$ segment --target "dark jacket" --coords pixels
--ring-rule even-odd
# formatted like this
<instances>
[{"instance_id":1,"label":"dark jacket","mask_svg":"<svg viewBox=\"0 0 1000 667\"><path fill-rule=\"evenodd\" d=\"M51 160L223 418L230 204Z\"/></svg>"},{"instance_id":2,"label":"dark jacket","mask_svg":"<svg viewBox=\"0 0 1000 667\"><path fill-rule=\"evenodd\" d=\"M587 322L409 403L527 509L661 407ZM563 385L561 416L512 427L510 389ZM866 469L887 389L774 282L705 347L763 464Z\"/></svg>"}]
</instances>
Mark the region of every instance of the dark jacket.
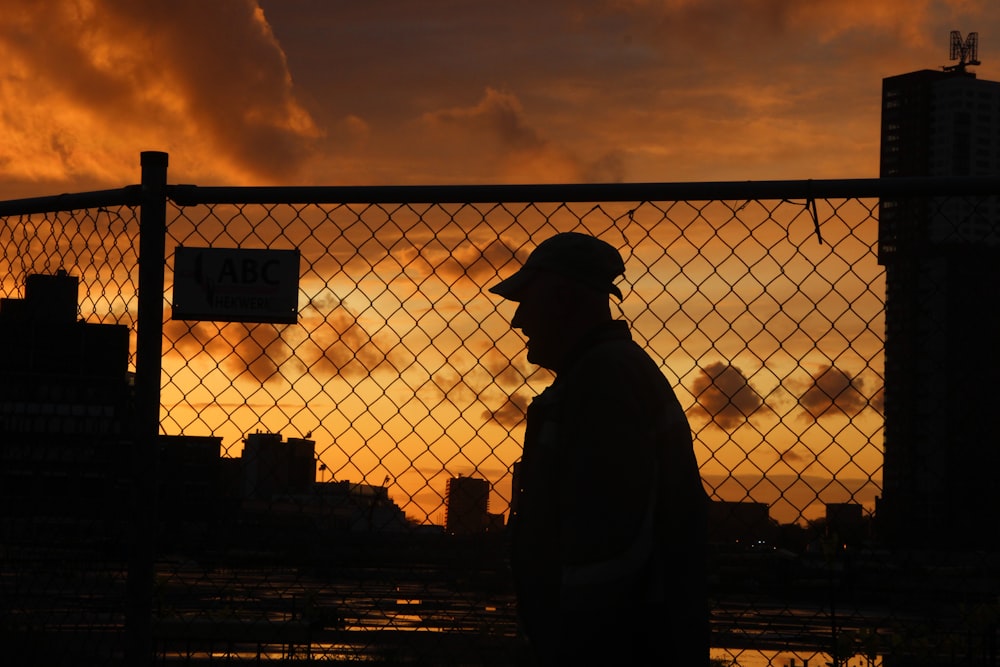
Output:
<instances>
[{"instance_id":1,"label":"dark jacket","mask_svg":"<svg viewBox=\"0 0 1000 667\"><path fill-rule=\"evenodd\" d=\"M689 425L671 386L655 362L632 339L626 323L617 320L590 332L558 372L555 381L529 405L523 456L517 468L512 506L512 566L517 587L519 614L527 636L547 665L613 659L624 665L622 650L634 651L635 659L661 655L654 664L708 664L707 611L704 581L707 500L693 451Z\"/></svg>"}]
</instances>

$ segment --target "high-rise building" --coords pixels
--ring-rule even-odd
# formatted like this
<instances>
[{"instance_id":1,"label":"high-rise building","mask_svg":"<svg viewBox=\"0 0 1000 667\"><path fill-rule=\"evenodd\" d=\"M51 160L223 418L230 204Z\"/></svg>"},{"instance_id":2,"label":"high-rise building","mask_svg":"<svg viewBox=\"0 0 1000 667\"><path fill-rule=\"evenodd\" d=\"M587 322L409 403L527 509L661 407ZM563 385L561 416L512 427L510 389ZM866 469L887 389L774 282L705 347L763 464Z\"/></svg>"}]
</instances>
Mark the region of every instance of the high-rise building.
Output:
<instances>
[{"instance_id":1,"label":"high-rise building","mask_svg":"<svg viewBox=\"0 0 1000 667\"><path fill-rule=\"evenodd\" d=\"M447 489L446 532L456 535L467 535L478 534L486 532L489 525L488 507L489 489L489 484L486 480L472 477L457 476L448 480Z\"/></svg>"},{"instance_id":2,"label":"high-rise building","mask_svg":"<svg viewBox=\"0 0 1000 667\"><path fill-rule=\"evenodd\" d=\"M877 511L879 530L892 544L938 548L995 547L998 539L991 526L1000 508L1000 496L993 488L993 472L1000 464L1000 435L988 419L999 409L995 378L1000 377L1000 215L997 198L915 197L881 201L879 224L879 260L886 270L885 445L883 492ZM880 174L884 178L930 176L951 177L1000 175L1000 83L980 79L960 66L944 71L924 70L883 79Z\"/></svg>"},{"instance_id":3,"label":"high-rise building","mask_svg":"<svg viewBox=\"0 0 1000 667\"><path fill-rule=\"evenodd\" d=\"M254 499L268 499L275 495L303 493L309 489L315 481L316 466L315 445L314 441L303 438L290 438L284 443L280 434L258 432L249 435L244 441L244 449L241 456L244 469L244 497Z\"/></svg>"},{"instance_id":4,"label":"high-rise building","mask_svg":"<svg viewBox=\"0 0 1000 667\"><path fill-rule=\"evenodd\" d=\"M74 534L94 540L102 537L96 525L112 526L111 518L121 518L128 501L127 488L131 434L129 428L130 381L128 369L129 329L124 325L83 322L78 316L79 279L62 271L52 275L33 274L26 277L23 298L0 299L0 525L0 531L7 535L7 528L36 533L31 523L60 521L61 530L48 529L53 536Z\"/></svg>"}]
</instances>

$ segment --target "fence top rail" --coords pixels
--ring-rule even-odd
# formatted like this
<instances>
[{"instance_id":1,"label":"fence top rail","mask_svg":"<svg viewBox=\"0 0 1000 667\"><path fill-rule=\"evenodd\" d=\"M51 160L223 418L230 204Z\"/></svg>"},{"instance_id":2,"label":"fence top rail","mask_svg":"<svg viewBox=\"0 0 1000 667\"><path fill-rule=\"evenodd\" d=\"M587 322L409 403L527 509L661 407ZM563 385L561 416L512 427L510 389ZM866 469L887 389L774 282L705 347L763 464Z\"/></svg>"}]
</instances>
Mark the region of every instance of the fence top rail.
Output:
<instances>
[{"instance_id":1,"label":"fence top rail","mask_svg":"<svg viewBox=\"0 0 1000 667\"><path fill-rule=\"evenodd\" d=\"M77 193L68 193L56 195L0 201L0 217L35 214L117 206L138 206L141 202L141 185L130 185L121 188Z\"/></svg>"},{"instance_id":2,"label":"fence top rail","mask_svg":"<svg viewBox=\"0 0 1000 667\"><path fill-rule=\"evenodd\" d=\"M914 177L859 179L647 183L611 183L480 185L294 186L225 186L167 185L167 196L178 206L214 204L466 204L492 202L594 202L691 201L768 199L810 200L819 199L933 196L987 196L1000 194L1000 176L970 177ZM129 185L122 188L0 201L0 217L123 205L136 206L141 205L142 185Z\"/></svg>"},{"instance_id":3,"label":"fence top rail","mask_svg":"<svg viewBox=\"0 0 1000 667\"><path fill-rule=\"evenodd\" d=\"M440 204L465 204L495 202L589 202L696 201L762 199L789 199L794 200L936 196L983 196L1000 194L1000 176L972 177L911 177L862 179L773 181L731 181L709 182L480 185L322 186L205 187L193 185L168 185L168 197L179 206L207 204Z\"/></svg>"}]
</instances>

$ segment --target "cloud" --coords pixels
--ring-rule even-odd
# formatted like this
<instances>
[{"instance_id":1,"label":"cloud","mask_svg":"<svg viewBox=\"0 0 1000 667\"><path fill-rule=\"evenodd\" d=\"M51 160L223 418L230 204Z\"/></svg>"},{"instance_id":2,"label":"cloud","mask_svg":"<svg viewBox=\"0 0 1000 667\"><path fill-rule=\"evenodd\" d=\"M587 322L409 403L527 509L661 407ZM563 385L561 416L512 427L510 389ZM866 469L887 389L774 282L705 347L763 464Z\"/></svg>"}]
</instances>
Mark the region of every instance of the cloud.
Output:
<instances>
[{"instance_id":1,"label":"cloud","mask_svg":"<svg viewBox=\"0 0 1000 667\"><path fill-rule=\"evenodd\" d=\"M323 324L311 330L310 339L316 350L306 362L310 373L337 375L355 379L366 377L381 368L387 367L395 373L406 365L405 352L399 345L394 345L383 336L374 335L365 330L354 315L340 306L326 317Z\"/></svg>"},{"instance_id":2,"label":"cloud","mask_svg":"<svg viewBox=\"0 0 1000 667\"><path fill-rule=\"evenodd\" d=\"M528 151L537 151L545 144L536 131L525 124L521 102L513 95L490 88L487 88L483 97L476 106L464 108L454 108L425 114L423 119L430 127L455 127L482 137L492 138L496 143L511 150Z\"/></svg>"},{"instance_id":3,"label":"cloud","mask_svg":"<svg viewBox=\"0 0 1000 667\"><path fill-rule=\"evenodd\" d=\"M0 119L0 181L8 194L33 186L46 194L136 182L140 150L163 150L171 153L171 181L211 185L437 183L649 181L864 177L877 175L880 81L884 76L947 64L948 32L953 28L992 34L1000 19L996 3L950 0L817 0L803 3L784 0L595 0L453 4L386 0L375 3L162 0L0 1L5 20L0 29L0 96L6 103ZM979 76L996 79L993 61L986 57Z\"/></svg>"},{"instance_id":4,"label":"cloud","mask_svg":"<svg viewBox=\"0 0 1000 667\"><path fill-rule=\"evenodd\" d=\"M447 108L424 113L419 123L425 135L424 141L434 143L446 158L483 165L503 182L537 183L554 182L620 181L625 177L625 163L622 151L610 150L589 160L581 158L568 146L548 138L528 121L528 116L519 98L513 93L487 86L481 99L473 106Z\"/></svg>"},{"instance_id":5,"label":"cloud","mask_svg":"<svg viewBox=\"0 0 1000 667\"><path fill-rule=\"evenodd\" d=\"M928 24L935 18L935 3L931 0L885 0L875 4L864 0L819 0L803 3L780 0L755 0L737 3L723 0L617 0L608 5L632 18L631 26L642 36L655 35L660 37L661 48L676 55L688 55L693 62L720 65L726 61L741 65L769 59L773 67L811 60L814 54L829 48L838 40L858 34L881 38L882 45L872 44L877 48L888 49L902 41L909 45L922 45ZM773 59L777 51L785 55L785 62Z\"/></svg>"},{"instance_id":6,"label":"cloud","mask_svg":"<svg viewBox=\"0 0 1000 667\"><path fill-rule=\"evenodd\" d=\"M509 400L498 409L493 411L485 411L482 416L486 419L494 421L508 428L512 428L521 424L524 420L531 399L521 394L512 394Z\"/></svg>"},{"instance_id":7,"label":"cloud","mask_svg":"<svg viewBox=\"0 0 1000 667\"><path fill-rule=\"evenodd\" d=\"M498 281L501 271L513 271L505 268L510 264L521 265L528 255L526 250L513 244L502 237L494 237L484 247L465 241L459 241L459 245L453 250L445 250L448 254L439 258L426 257L425 259L433 266L433 270L441 279L454 286L461 280L478 293L483 287Z\"/></svg>"},{"instance_id":8,"label":"cloud","mask_svg":"<svg viewBox=\"0 0 1000 667\"><path fill-rule=\"evenodd\" d=\"M732 431L748 421L751 416L760 411L766 409L760 395L750 384L743 372L735 366L717 362L700 369L700 373L693 382L690 390L696 402L688 411L689 416L707 419L726 431Z\"/></svg>"},{"instance_id":9,"label":"cloud","mask_svg":"<svg viewBox=\"0 0 1000 667\"><path fill-rule=\"evenodd\" d=\"M239 323L230 325L236 340L232 354L227 356L222 363L230 373L234 380L238 380L245 371L256 381L265 384L282 379L282 365L292 357L292 349L284 339L283 334L284 329L268 325L249 325Z\"/></svg>"},{"instance_id":10,"label":"cloud","mask_svg":"<svg viewBox=\"0 0 1000 667\"><path fill-rule=\"evenodd\" d=\"M493 347L481 356L479 361L498 387L503 390L505 399L497 409L483 411L482 419L494 421L508 428L516 427L524 421L527 409L534 395L528 384L528 380L536 373L535 368L527 362L525 356L521 355L511 358Z\"/></svg>"},{"instance_id":11,"label":"cloud","mask_svg":"<svg viewBox=\"0 0 1000 667\"><path fill-rule=\"evenodd\" d=\"M870 399L870 406L880 414L884 414L885 406L885 394L884 387L881 387Z\"/></svg>"},{"instance_id":12,"label":"cloud","mask_svg":"<svg viewBox=\"0 0 1000 667\"><path fill-rule=\"evenodd\" d=\"M204 354L225 370L232 381L251 379L256 383L267 383L282 380L283 374L291 372L290 364L295 364L293 347L285 340L290 329L271 326L236 323L194 322L171 320L164 325L164 334L170 345L166 354L179 354L189 364L198 356ZM300 371L304 366L298 362Z\"/></svg>"},{"instance_id":13,"label":"cloud","mask_svg":"<svg viewBox=\"0 0 1000 667\"><path fill-rule=\"evenodd\" d=\"M798 453L797 449L794 445L781 452L779 452L778 459L783 462L794 468L797 464L802 462L805 458L802 454Z\"/></svg>"},{"instance_id":14,"label":"cloud","mask_svg":"<svg viewBox=\"0 0 1000 667\"><path fill-rule=\"evenodd\" d=\"M870 404L864 394L864 381L860 378L851 378L842 370L828 364L814 373L809 384L803 387L804 391L799 398L799 403L805 410L809 417L813 419L837 415L855 416Z\"/></svg>"},{"instance_id":15,"label":"cloud","mask_svg":"<svg viewBox=\"0 0 1000 667\"><path fill-rule=\"evenodd\" d=\"M197 355L204 354L218 363L233 381L246 380L263 383L291 380L305 373L321 378L337 375L351 379L363 378L382 368L389 368L396 374L411 361L405 349L382 336L369 334L354 315L339 305L327 314L323 304L317 303L313 313L303 315L298 326L280 327L255 324L169 321L165 326L165 335L171 346L167 352L180 354L190 363ZM308 328L308 336L303 339L302 327Z\"/></svg>"},{"instance_id":16,"label":"cloud","mask_svg":"<svg viewBox=\"0 0 1000 667\"><path fill-rule=\"evenodd\" d=\"M213 358L223 358L230 353L235 344L233 340L238 341L241 334L233 335L229 324L204 321L192 321L170 320L164 324L164 335L166 340L170 341L167 353L177 352L189 361L203 352Z\"/></svg>"},{"instance_id":17,"label":"cloud","mask_svg":"<svg viewBox=\"0 0 1000 667\"><path fill-rule=\"evenodd\" d=\"M177 154L176 167L201 176L226 174L258 179L282 178L294 171L320 133L313 120L297 100L285 57L258 5L251 0L205 3L194 0L161 1L99 0L84 3L47 0L29 3L3 1L4 22L0 29L0 53L8 69L0 84L5 110L0 122L6 141L0 149L0 164L11 177L27 180L83 179L134 182L141 150L167 150Z\"/></svg>"}]
</instances>

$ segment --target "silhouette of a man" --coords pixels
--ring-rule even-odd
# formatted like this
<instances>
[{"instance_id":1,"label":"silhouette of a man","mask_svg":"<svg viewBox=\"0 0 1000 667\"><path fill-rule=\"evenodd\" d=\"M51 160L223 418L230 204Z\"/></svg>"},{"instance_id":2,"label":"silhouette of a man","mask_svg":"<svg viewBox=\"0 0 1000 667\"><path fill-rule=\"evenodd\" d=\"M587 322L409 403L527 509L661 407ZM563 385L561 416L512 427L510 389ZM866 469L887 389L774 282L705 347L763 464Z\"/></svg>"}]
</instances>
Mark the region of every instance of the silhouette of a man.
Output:
<instances>
[{"instance_id":1,"label":"silhouette of a man","mask_svg":"<svg viewBox=\"0 0 1000 667\"><path fill-rule=\"evenodd\" d=\"M623 296L613 281L625 272L622 258L614 247L592 236L573 232L557 234L538 245L518 271L489 290L518 304L511 324L527 337L527 360L555 372L555 381L533 400L528 409L523 455L516 467L511 517L511 563L515 581L520 622L539 665L670 665L703 667L709 663L708 620L704 566L707 502L694 453L689 425L672 388L658 366L632 338L627 322L612 318L608 295Z\"/></svg>"}]
</instances>

